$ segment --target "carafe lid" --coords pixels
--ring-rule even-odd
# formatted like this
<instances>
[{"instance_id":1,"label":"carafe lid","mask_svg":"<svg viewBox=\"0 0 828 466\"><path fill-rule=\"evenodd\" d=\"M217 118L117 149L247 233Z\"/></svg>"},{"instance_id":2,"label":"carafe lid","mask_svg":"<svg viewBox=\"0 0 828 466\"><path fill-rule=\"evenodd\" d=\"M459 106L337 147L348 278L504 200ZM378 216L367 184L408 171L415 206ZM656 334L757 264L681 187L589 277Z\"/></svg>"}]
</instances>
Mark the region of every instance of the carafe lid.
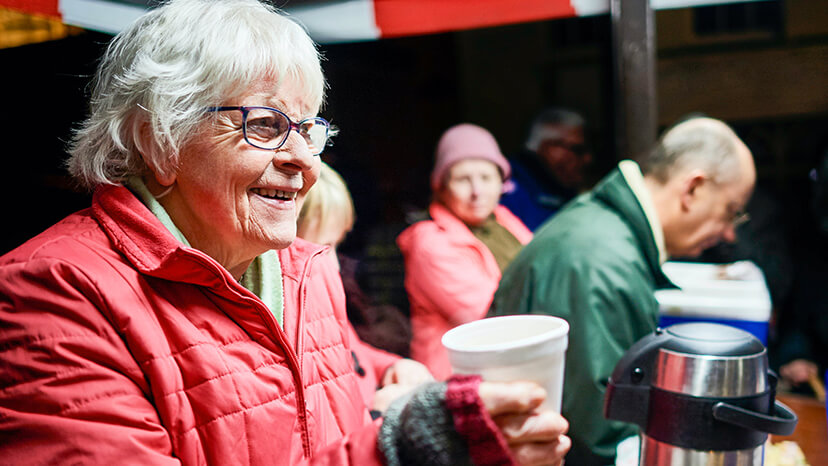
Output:
<instances>
[{"instance_id":1,"label":"carafe lid","mask_svg":"<svg viewBox=\"0 0 828 466\"><path fill-rule=\"evenodd\" d=\"M766 349L758 339L751 334L738 328L722 325L706 323L688 323L668 327L663 330L663 343L656 356L652 377L652 385L663 390L698 397L729 398L751 396L764 392L768 387L767 373L768 369Z\"/></svg>"},{"instance_id":2,"label":"carafe lid","mask_svg":"<svg viewBox=\"0 0 828 466\"><path fill-rule=\"evenodd\" d=\"M723 325L707 323L685 323L669 326L662 330L674 338L665 339L662 349L693 355L697 355L729 357L739 357L754 356L765 352L765 347L755 336L739 328Z\"/></svg>"}]
</instances>

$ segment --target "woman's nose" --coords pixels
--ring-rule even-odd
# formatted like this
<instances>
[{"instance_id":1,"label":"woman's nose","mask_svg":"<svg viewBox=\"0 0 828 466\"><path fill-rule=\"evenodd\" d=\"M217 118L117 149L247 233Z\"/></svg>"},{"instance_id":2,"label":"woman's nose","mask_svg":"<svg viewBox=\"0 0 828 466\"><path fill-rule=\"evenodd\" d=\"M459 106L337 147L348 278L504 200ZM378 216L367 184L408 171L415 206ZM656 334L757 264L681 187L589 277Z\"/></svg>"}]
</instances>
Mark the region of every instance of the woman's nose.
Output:
<instances>
[{"instance_id":1,"label":"woman's nose","mask_svg":"<svg viewBox=\"0 0 828 466\"><path fill-rule=\"evenodd\" d=\"M471 184L471 192L473 196L479 196L481 192L483 186L481 181L473 179L470 184Z\"/></svg>"},{"instance_id":2,"label":"woman's nose","mask_svg":"<svg viewBox=\"0 0 828 466\"><path fill-rule=\"evenodd\" d=\"M302 172L313 169L315 158L305 138L296 131L291 131L283 146L274 154L274 163L283 167L293 170Z\"/></svg>"}]
</instances>

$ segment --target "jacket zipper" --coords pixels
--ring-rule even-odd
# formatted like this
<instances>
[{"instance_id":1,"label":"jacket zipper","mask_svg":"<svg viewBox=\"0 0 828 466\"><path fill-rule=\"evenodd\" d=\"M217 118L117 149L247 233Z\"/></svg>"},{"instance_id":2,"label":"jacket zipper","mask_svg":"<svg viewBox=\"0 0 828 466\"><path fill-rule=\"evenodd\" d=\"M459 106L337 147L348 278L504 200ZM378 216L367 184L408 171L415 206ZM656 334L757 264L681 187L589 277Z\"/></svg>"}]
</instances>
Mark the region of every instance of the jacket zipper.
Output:
<instances>
[{"instance_id":1,"label":"jacket zipper","mask_svg":"<svg viewBox=\"0 0 828 466\"><path fill-rule=\"evenodd\" d=\"M325 251L325 249L320 249L312 254L306 262L302 272L298 290L300 301L298 309L296 332L296 348L294 348L297 365L301 370L303 361L302 357L304 345L303 319L306 305L307 288L307 279L310 274L310 269L316 258L321 256ZM301 394L301 399L297 396L297 403L299 403L303 413L302 431L305 450L305 454L308 459L311 457L310 436L306 419L306 406L304 398L304 387L299 379L299 384L297 394ZM299 377L301 377L301 372L299 372Z\"/></svg>"},{"instance_id":2,"label":"jacket zipper","mask_svg":"<svg viewBox=\"0 0 828 466\"><path fill-rule=\"evenodd\" d=\"M272 312L258 297L234 280L227 281L228 272L215 264L213 259L202 252L195 250L191 253L206 266L215 270L221 276L225 278L225 286L244 299L251 300L256 307L260 310L260 314L266 315L263 320L266 325L276 337L278 344L284 349L287 362L292 368L292 375L296 392L297 412L299 416L304 455L307 459L311 457L310 437L307 419L307 408L304 393L304 386L302 382L301 348L303 348L302 317L304 313L306 290L306 278L309 273L311 262L326 250L322 249L311 255L305 264L299 287L299 293L301 297L298 310L297 321L297 344L295 349L288 344L286 333L278 324ZM242 292L235 290L234 286L241 288Z\"/></svg>"},{"instance_id":3,"label":"jacket zipper","mask_svg":"<svg viewBox=\"0 0 828 466\"><path fill-rule=\"evenodd\" d=\"M307 408L304 393L304 387L302 381L302 368L299 349L303 346L297 337L297 347L293 349L288 342L286 333L278 323L271 310L254 294L233 280L231 286L225 277L226 286L244 299L251 300L256 307L260 310L260 314L267 315L263 319L264 323L276 337L277 342L284 350L287 362L291 366L291 370L296 393L297 413L299 417L304 455L307 459L311 457L310 437L307 419ZM302 324L301 320L305 303L304 295L305 287L305 275L308 271L310 262L323 251L319 251L310 257L305 265L299 291L302 298L299 306L297 319L297 334L302 335ZM219 269L217 273L226 277L226 272ZM206 263L212 265L212 259L205 255L209 259ZM234 286L241 288L242 292L235 290Z\"/></svg>"}]
</instances>

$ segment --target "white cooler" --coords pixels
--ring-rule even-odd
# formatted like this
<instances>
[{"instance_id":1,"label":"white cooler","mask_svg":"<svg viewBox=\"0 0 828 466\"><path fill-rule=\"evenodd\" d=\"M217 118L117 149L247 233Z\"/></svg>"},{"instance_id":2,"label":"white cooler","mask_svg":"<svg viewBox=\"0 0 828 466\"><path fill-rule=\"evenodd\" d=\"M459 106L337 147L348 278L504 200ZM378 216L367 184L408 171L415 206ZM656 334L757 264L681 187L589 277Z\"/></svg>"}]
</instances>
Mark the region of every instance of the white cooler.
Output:
<instances>
[{"instance_id":1,"label":"white cooler","mask_svg":"<svg viewBox=\"0 0 828 466\"><path fill-rule=\"evenodd\" d=\"M655 295L659 305L660 318L659 325L663 327L678 323L693 322L711 322L729 325L740 328L751 333L759 339L763 344L767 344L768 328L772 307L769 293L763 273L755 264L749 261L742 261L729 264L719 264L676 262L668 262L663 265L664 273L682 289L658 290Z\"/></svg>"}]
</instances>

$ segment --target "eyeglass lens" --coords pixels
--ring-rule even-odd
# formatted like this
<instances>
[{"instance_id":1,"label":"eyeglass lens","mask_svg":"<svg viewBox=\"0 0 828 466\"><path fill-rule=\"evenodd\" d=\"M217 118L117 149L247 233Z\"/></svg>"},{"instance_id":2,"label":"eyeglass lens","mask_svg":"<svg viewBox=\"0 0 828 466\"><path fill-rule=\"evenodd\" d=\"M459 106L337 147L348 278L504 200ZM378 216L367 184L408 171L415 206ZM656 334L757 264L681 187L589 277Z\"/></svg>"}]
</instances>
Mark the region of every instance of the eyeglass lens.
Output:
<instances>
[{"instance_id":1,"label":"eyeglass lens","mask_svg":"<svg viewBox=\"0 0 828 466\"><path fill-rule=\"evenodd\" d=\"M248 108L245 121L245 136L250 144L263 149L275 149L281 146L287 138L292 125L288 117L272 109L257 107ZM327 141L328 127L325 121L320 118L309 118L298 123L296 129L304 138L308 144L311 151L314 155L321 153Z\"/></svg>"}]
</instances>

